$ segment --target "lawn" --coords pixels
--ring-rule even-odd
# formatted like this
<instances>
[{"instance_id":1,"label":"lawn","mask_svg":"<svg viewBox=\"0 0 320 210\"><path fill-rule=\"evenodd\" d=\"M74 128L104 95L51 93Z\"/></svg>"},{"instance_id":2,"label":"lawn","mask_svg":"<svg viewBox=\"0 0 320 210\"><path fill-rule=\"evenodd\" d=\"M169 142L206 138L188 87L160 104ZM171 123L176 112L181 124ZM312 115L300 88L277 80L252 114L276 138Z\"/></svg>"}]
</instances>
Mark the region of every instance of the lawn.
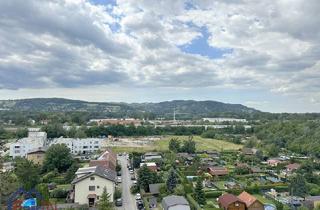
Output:
<instances>
[{"instance_id":1,"label":"lawn","mask_svg":"<svg viewBox=\"0 0 320 210\"><path fill-rule=\"evenodd\" d=\"M267 198L266 198L259 194L255 194L252 196L255 196L258 200L264 204L274 204L273 201Z\"/></svg>"},{"instance_id":2,"label":"lawn","mask_svg":"<svg viewBox=\"0 0 320 210\"><path fill-rule=\"evenodd\" d=\"M207 138L203 138L199 136L194 136L193 139L196 143L196 149L199 150L215 150L219 151L228 150L237 150L243 147L241 146L243 145L238 145L233 143L221 140L211 139ZM169 136L161 140L155 142L155 148L157 148L157 150L163 151L168 149L169 142L171 138L177 138L180 140L187 140L189 136Z\"/></svg>"},{"instance_id":3,"label":"lawn","mask_svg":"<svg viewBox=\"0 0 320 210\"><path fill-rule=\"evenodd\" d=\"M168 136L164 138L148 145L141 147L116 146L112 147L113 151L118 153L125 152L143 152L141 153L152 151L167 151L168 149L169 142L171 138L177 138L182 141L183 140L187 140L189 136ZM196 149L199 150L211 150L224 151L237 150L243 147L241 146L243 145L238 145L233 143L221 140L211 139L207 138L203 138L199 136L194 136L193 139L196 143Z\"/></svg>"}]
</instances>

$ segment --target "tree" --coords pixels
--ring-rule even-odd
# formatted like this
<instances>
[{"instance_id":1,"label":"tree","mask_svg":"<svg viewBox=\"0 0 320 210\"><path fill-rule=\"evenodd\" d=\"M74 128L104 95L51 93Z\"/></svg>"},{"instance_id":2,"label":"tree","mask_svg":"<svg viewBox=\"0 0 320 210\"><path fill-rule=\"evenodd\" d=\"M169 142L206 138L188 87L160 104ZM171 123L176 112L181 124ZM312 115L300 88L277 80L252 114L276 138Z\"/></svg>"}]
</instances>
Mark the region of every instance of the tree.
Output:
<instances>
[{"instance_id":1,"label":"tree","mask_svg":"<svg viewBox=\"0 0 320 210\"><path fill-rule=\"evenodd\" d=\"M291 178L289 186L290 194L294 196L304 197L307 193L307 186L306 181L303 175L299 174L297 174Z\"/></svg>"},{"instance_id":2,"label":"tree","mask_svg":"<svg viewBox=\"0 0 320 210\"><path fill-rule=\"evenodd\" d=\"M40 175L40 169L37 165L30 161L24 158L17 158L16 160L15 175L16 175L21 186L23 186L24 189L29 190L33 188L39 183Z\"/></svg>"},{"instance_id":3,"label":"tree","mask_svg":"<svg viewBox=\"0 0 320 210\"><path fill-rule=\"evenodd\" d=\"M176 138L172 138L171 140L170 138L169 145L169 150L174 152L178 152L180 149L180 141Z\"/></svg>"},{"instance_id":4,"label":"tree","mask_svg":"<svg viewBox=\"0 0 320 210\"><path fill-rule=\"evenodd\" d=\"M195 199L198 203L200 205L205 205L206 203L205 193L204 193L203 189L202 178L198 178L197 181L195 189Z\"/></svg>"},{"instance_id":5,"label":"tree","mask_svg":"<svg viewBox=\"0 0 320 210\"><path fill-rule=\"evenodd\" d=\"M113 204L110 200L110 196L107 192L106 187L104 187L102 195L101 194L100 199L98 203L98 210L112 210L114 209Z\"/></svg>"},{"instance_id":6,"label":"tree","mask_svg":"<svg viewBox=\"0 0 320 210\"><path fill-rule=\"evenodd\" d=\"M46 153L44 163L44 168L47 172L56 168L59 172L63 172L67 170L72 164L73 163L73 159L68 148L65 144L57 144L50 146Z\"/></svg>"},{"instance_id":7,"label":"tree","mask_svg":"<svg viewBox=\"0 0 320 210\"><path fill-rule=\"evenodd\" d=\"M67 171L65 178L65 180L68 184L69 183L75 178L75 173L79 168L79 164L76 162L74 162Z\"/></svg>"},{"instance_id":8,"label":"tree","mask_svg":"<svg viewBox=\"0 0 320 210\"><path fill-rule=\"evenodd\" d=\"M169 175L168 178L166 182L167 188L171 193L173 192L177 184L177 176L175 171L173 168L169 171Z\"/></svg>"},{"instance_id":9,"label":"tree","mask_svg":"<svg viewBox=\"0 0 320 210\"><path fill-rule=\"evenodd\" d=\"M195 142L193 141L193 137L191 135L188 140L183 142L183 145L181 149L182 152L186 152L190 154L196 153L194 152L196 151Z\"/></svg>"},{"instance_id":10,"label":"tree","mask_svg":"<svg viewBox=\"0 0 320 210\"><path fill-rule=\"evenodd\" d=\"M41 202L44 202L49 201L50 196L48 186L47 184L41 183L42 184L38 184L36 187L36 189L40 194L42 198Z\"/></svg>"},{"instance_id":11,"label":"tree","mask_svg":"<svg viewBox=\"0 0 320 210\"><path fill-rule=\"evenodd\" d=\"M160 178L158 177L156 172L151 171L146 165L144 165L139 169L138 174L138 183L139 187L144 189L147 193L149 190L149 184L152 184L160 182Z\"/></svg>"}]
</instances>

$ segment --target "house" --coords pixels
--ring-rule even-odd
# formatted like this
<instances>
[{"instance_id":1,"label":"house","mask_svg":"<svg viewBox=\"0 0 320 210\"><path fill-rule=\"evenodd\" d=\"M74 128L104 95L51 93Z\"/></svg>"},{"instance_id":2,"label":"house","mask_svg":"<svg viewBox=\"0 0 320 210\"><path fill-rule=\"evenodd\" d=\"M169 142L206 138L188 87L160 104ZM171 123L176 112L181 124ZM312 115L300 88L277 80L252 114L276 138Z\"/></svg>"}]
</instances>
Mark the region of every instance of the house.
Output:
<instances>
[{"instance_id":1,"label":"house","mask_svg":"<svg viewBox=\"0 0 320 210\"><path fill-rule=\"evenodd\" d=\"M213 176L221 176L228 175L228 171L227 168L223 167L209 167L207 170L209 171L207 172Z\"/></svg>"},{"instance_id":2,"label":"house","mask_svg":"<svg viewBox=\"0 0 320 210\"><path fill-rule=\"evenodd\" d=\"M31 151L27 153L27 157L26 158L30 161L31 161L36 164L40 165L44 165L43 164L45 157L46 149L44 148L36 148L38 149L31 150Z\"/></svg>"},{"instance_id":3,"label":"house","mask_svg":"<svg viewBox=\"0 0 320 210\"><path fill-rule=\"evenodd\" d=\"M250 156L255 155L257 154L258 150L254 148L242 148L242 154L246 156Z\"/></svg>"},{"instance_id":4,"label":"house","mask_svg":"<svg viewBox=\"0 0 320 210\"><path fill-rule=\"evenodd\" d=\"M289 165L285 166L286 168L286 172L290 173L300 168L301 166L301 165L297 163L292 163L294 164L287 164Z\"/></svg>"},{"instance_id":5,"label":"house","mask_svg":"<svg viewBox=\"0 0 320 210\"><path fill-rule=\"evenodd\" d=\"M140 126L142 122L141 120L132 118L123 118L119 119L113 118L109 118L111 119L92 119L88 122L90 123L94 122L98 124L99 125L129 125Z\"/></svg>"},{"instance_id":6,"label":"house","mask_svg":"<svg viewBox=\"0 0 320 210\"><path fill-rule=\"evenodd\" d=\"M140 163L140 168L145 165L146 165L148 169L154 172L157 172L157 167L156 163L152 162L148 162L146 163Z\"/></svg>"},{"instance_id":7,"label":"house","mask_svg":"<svg viewBox=\"0 0 320 210\"><path fill-rule=\"evenodd\" d=\"M240 184L236 183L237 182L229 181L231 182L227 182L223 185L228 189L237 189L241 187Z\"/></svg>"},{"instance_id":8,"label":"house","mask_svg":"<svg viewBox=\"0 0 320 210\"><path fill-rule=\"evenodd\" d=\"M97 166L101 166L107 168L105 169L110 169L115 171L117 162L117 155L114 153L113 153L111 149L107 149L104 153L103 152L97 160L91 160L89 164L90 167Z\"/></svg>"},{"instance_id":9,"label":"house","mask_svg":"<svg viewBox=\"0 0 320 210\"><path fill-rule=\"evenodd\" d=\"M244 192L241 193L238 197L238 198L246 204L246 209L249 210L264 210L264 205L255 197L248 193L244 191Z\"/></svg>"},{"instance_id":10,"label":"house","mask_svg":"<svg viewBox=\"0 0 320 210\"><path fill-rule=\"evenodd\" d=\"M12 162L4 162L3 164L2 162L2 167L0 171L4 172L13 171L14 169L14 163Z\"/></svg>"},{"instance_id":11,"label":"house","mask_svg":"<svg viewBox=\"0 0 320 210\"><path fill-rule=\"evenodd\" d=\"M278 164L282 162L281 160L277 159L269 159L268 161L267 159L267 164L270 166L276 167Z\"/></svg>"},{"instance_id":12,"label":"house","mask_svg":"<svg viewBox=\"0 0 320 210\"><path fill-rule=\"evenodd\" d=\"M73 199L75 203L82 205L87 204L91 207L96 205L100 198L103 192L104 188L106 188L107 192L110 196L110 200L113 201L113 196L115 189L115 185L116 175L115 171L99 166L94 166L96 167L81 168L80 167L76 173L76 177L71 183L73 187L74 191Z\"/></svg>"},{"instance_id":13,"label":"house","mask_svg":"<svg viewBox=\"0 0 320 210\"><path fill-rule=\"evenodd\" d=\"M160 160L162 159L162 155L160 153L156 152L148 152L144 154L142 158L142 162L147 162L153 160Z\"/></svg>"},{"instance_id":14,"label":"house","mask_svg":"<svg viewBox=\"0 0 320 210\"><path fill-rule=\"evenodd\" d=\"M250 170L251 173L262 173L263 171L261 168L257 167L251 167Z\"/></svg>"},{"instance_id":15,"label":"house","mask_svg":"<svg viewBox=\"0 0 320 210\"><path fill-rule=\"evenodd\" d=\"M182 196L170 195L172 196L167 196L163 198L162 203L163 210L191 210L190 206L187 200Z\"/></svg>"},{"instance_id":16,"label":"house","mask_svg":"<svg viewBox=\"0 0 320 210\"><path fill-rule=\"evenodd\" d=\"M320 206L320 196L308 196L310 197L306 197L305 200L304 202L303 200L303 205L309 209L311 209L309 210L315 209Z\"/></svg>"},{"instance_id":17,"label":"house","mask_svg":"<svg viewBox=\"0 0 320 210\"><path fill-rule=\"evenodd\" d=\"M19 157L25 157L27 154L29 152L40 147L44 147L47 141L47 133L45 132L41 132L40 129L36 128L29 128L28 131L28 137L20 139L15 143L10 144L10 149L9 153L10 157L14 158Z\"/></svg>"},{"instance_id":18,"label":"house","mask_svg":"<svg viewBox=\"0 0 320 210\"><path fill-rule=\"evenodd\" d=\"M218 203L220 208L226 210L246 210L246 204L237 197L234 195L227 193L228 194L221 195L218 199Z\"/></svg>"}]
</instances>

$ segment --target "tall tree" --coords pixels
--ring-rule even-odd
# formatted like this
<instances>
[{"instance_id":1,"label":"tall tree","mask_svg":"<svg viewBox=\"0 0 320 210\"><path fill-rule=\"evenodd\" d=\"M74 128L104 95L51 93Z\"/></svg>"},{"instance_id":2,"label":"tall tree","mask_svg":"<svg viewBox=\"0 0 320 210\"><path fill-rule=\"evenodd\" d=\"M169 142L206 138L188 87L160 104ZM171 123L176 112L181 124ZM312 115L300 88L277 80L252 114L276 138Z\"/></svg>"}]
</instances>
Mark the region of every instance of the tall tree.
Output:
<instances>
[{"instance_id":1,"label":"tall tree","mask_svg":"<svg viewBox=\"0 0 320 210\"><path fill-rule=\"evenodd\" d=\"M180 149L184 152L188 152L187 153L191 154L195 153L196 149L195 141L193 141L193 137L191 135L186 142L185 140L183 143L182 149Z\"/></svg>"},{"instance_id":2,"label":"tall tree","mask_svg":"<svg viewBox=\"0 0 320 210\"><path fill-rule=\"evenodd\" d=\"M160 181L158 176L156 172L151 171L146 165L145 165L141 167L138 172L138 183L139 187L144 189L147 193L149 190L149 184L159 183L158 182Z\"/></svg>"},{"instance_id":3,"label":"tall tree","mask_svg":"<svg viewBox=\"0 0 320 210\"><path fill-rule=\"evenodd\" d=\"M178 152L180 149L180 141L176 138L172 138L171 140L170 138L169 145L169 150L174 152Z\"/></svg>"},{"instance_id":4,"label":"tall tree","mask_svg":"<svg viewBox=\"0 0 320 210\"><path fill-rule=\"evenodd\" d=\"M198 178L196 185L195 192L195 200L199 203L197 204L204 205L206 204L206 200L204 191L203 189L202 178Z\"/></svg>"},{"instance_id":5,"label":"tall tree","mask_svg":"<svg viewBox=\"0 0 320 210\"><path fill-rule=\"evenodd\" d=\"M177 185L177 176L175 170L173 168L169 171L169 175L167 181L166 180L167 189L172 193Z\"/></svg>"},{"instance_id":6,"label":"tall tree","mask_svg":"<svg viewBox=\"0 0 320 210\"><path fill-rule=\"evenodd\" d=\"M16 161L15 174L17 177L22 187L23 185L24 189L29 190L33 188L39 183L40 175L40 170L39 166L28 160L24 158L18 158Z\"/></svg>"},{"instance_id":7,"label":"tall tree","mask_svg":"<svg viewBox=\"0 0 320 210\"><path fill-rule=\"evenodd\" d=\"M59 172L63 172L67 170L72 164L73 163L73 159L70 153L70 151L68 147L64 144L56 144L51 146L50 146L46 153L45 158L44 164L44 168L46 171L50 171L56 169L54 168L58 169Z\"/></svg>"},{"instance_id":8,"label":"tall tree","mask_svg":"<svg viewBox=\"0 0 320 210\"><path fill-rule=\"evenodd\" d=\"M110 200L110 196L107 192L106 187L104 187L102 195L101 194L100 199L98 203L98 210L114 210L114 208L113 204Z\"/></svg>"},{"instance_id":9,"label":"tall tree","mask_svg":"<svg viewBox=\"0 0 320 210\"><path fill-rule=\"evenodd\" d=\"M291 178L289 186L290 194L294 196L304 197L307 193L307 186L306 181L303 175L299 174L297 174Z\"/></svg>"}]
</instances>

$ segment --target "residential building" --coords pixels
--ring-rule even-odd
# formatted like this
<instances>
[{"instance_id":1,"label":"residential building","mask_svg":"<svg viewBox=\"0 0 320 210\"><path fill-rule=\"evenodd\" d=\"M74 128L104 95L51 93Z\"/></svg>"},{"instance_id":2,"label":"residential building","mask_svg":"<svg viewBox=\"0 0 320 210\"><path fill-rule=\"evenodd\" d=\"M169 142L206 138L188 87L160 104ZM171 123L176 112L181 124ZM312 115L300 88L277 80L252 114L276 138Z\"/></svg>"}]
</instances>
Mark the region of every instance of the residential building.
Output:
<instances>
[{"instance_id":1,"label":"residential building","mask_svg":"<svg viewBox=\"0 0 320 210\"><path fill-rule=\"evenodd\" d=\"M160 191L161 183L157 183L159 184L149 184L149 188L150 194L155 195L159 195L160 193Z\"/></svg>"},{"instance_id":2,"label":"residential building","mask_svg":"<svg viewBox=\"0 0 320 210\"><path fill-rule=\"evenodd\" d=\"M32 150L29 152L28 151L26 158L30 161L31 161L36 164L40 165L44 165L43 164L45 157L46 149L44 148L39 148Z\"/></svg>"},{"instance_id":3,"label":"residential building","mask_svg":"<svg viewBox=\"0 0 320 210\"><path fill-rule=\"evenodd\" d=\"M240 122L245 123L248 121L245 119L229 118L202 118L204 122L205 121L206 121L214 123L230 122Z\"/></svg>"},{"instance_id":4,"label":"residential building","mask_svg":"<svg viewBox=\"0 0 320 210\"><path fill-rule=\"evenodd\" d=\"M294 171L299 169L301 166L301 165L297 163L292 163L294 164L287 164L289 165L285 166L286 168L286 172L290 173Z\"/></svg>"},{"instance_id":5,"label":"residential building","mask_svg":"<svg viewBox=\"0 0 320 210\"><path fill-rule=\"evenodd\" d=\"M252 148L244 148L246 147L242 148L242 154L246 156L249 156L256 155L258 151L258 149Z\"/></svg>"},{"instance_id":6,"label":"residential building","mask_svg":"<svg viewBox=\"0 0 320 210\"><path fill-rule=\"evenodd\" d=\"M90 167L95 166L101 166L115 171L117 162L117 155L110 150L112 149L108 149L96 160L91 160L89 164Z\"/></svg>"},{"instance_id":7,"label":"residential building","mask_svg":"<svg viewBox=\"0 0 320 210\"><path fill-rule=\"evenodd\" d=\"M310 197L306 197L305 200L304 202L303 200L303 205L309 209L311 210L320 207L320 196L308 196Z\"/></svg>"},{"instance_id":8,"label":"residential building","mask_svg":"<svg viewBox=\"0 0 320 210\"><path fill-rule=\"evenodd\" d=\"M0 171L4 172L13 171L14 169L14 163L12 162L4 162L3 164L2 162L2 167Z\"/></svg>"},{"instance_id":9,"label":"residential building","mask_svg":"<svg viewBox=\"0 0 320 210\"><path fill-rule=\"evenodd\" d=\"M44 147L46 144L47 140L47 136L46 132L41 132L40 129L36 128L29 128L28 131L28 137L20 139L15 143L10 144L10 150L9 154L12 158L21 157L25 157L27 154L29 152L40 147Z\"/></svg>"},{"instance_id":10,"label":"residential building","mask_svg":"<svg viewBox=\"0 0 320 210\"><path fill-rule=\"evenodd\" d=\"M75 203L82 205L87 204L91 207L96 205L100 198L105 187L107 192L110 196L110 200L113 201L113 196L115 189L115 185L116 175L115 171L99 166L94 166L96 167L80 168L76 173L76 177L71 183L73 187L74 191L73 199Z\"/></svg>"},{"instance_id":11,"label":"residential building","mask_svg":"<svg viewBox=\"0 0 320 210\"><path fill-rule=\"evenodd\" d=\"M162 203L163 210L189 210L191 209L189 204L187 200L182 196L170 195L172 196L167 196L163 198Z\"/></svg>"},{"instance_id":12,"label":"residential building","mask_svg":"<svg viewBox=\"0 0 320 210\"><path fill-rule=\"evenodd\" d=\"M246 204L237 197L234 195L227 193L228 194L221 195L218 199L218 203L220 208L226 210L246 210Z\"/></svg>"},{"instance_id":13,"label":"residential building","mask_svg":"<svg viewBox=\"0 0 320 210\"><path fill-rule=\"evenodd\" d=\"M100 138L84 138L80 139L76 138L65 138L59 137L61 138L54 138L50 145L59 144L64 144L69 148L71 153L74 155L84 155L91 154L101 149L104 139Z\"/></svg>"},{"instance_id":14,"label":"residential building","mask_svg":"<svg viewBox=\"0 0 320 210\"><path fill-rule=\"evenodd\" d=\"M246 206L247 210L264 210L264 205L255 197L248 193L244 191L245 192L243 192L237 197L242 201L246 204Z\"/></svg>"},{"instance_id":15,"label":"residential building","mask_svg":"<svg viewBox=\"0 0 320 210\"><path fill-rule=\"evenodd\" d=\"M268 161L267 159L267 163L270 167L271 166L275 167L276 166L283 161L279 160L280 159L269 159Z\"/></svg>"},{"instance_id":16,"label":"residential building","mask_svg":"<svg viewBox=\"0 0 320 210\"><path fill-rule=\"evenodd\" d=\"M148 152L144 154L142 158L142 162L146 162L154 160L161 160L162 158L162 157L161 153L155 152Z\"/></svg>"},{"instance_id":17,"label":"residential building","mask_svg":"<svg viewBox=\"0 0 320 210\"><path fill-rule=\"evenodd\" d=\"M209 173L213 176L221 176L228 175L228 173L229 173L227 168L223 167L209 167L208 169L208 173Z\"/></svg>"},{"instance_id":18,"label":"residential building","mask_svg":"<svg viewBox=\"0 0 320 210\"><path fill-rule=\"evenodd\" d=\"M148 162L146 163L140 163L140 168L145 165L149 168L148 169L154 172L157 172L157 167L156 163L152 162Z\"/></svg>"},{"instance_id":19,"label":"residential building","mask_svg":"<svg viewBox=\"0 0 320 210\"><path fill-rule=\"evenodd\" d=\"M141 120L132 118L123 118L119 119L111 118L109 119L92 119L88 122L94 122L98 124L99 125L129 125L140 126L142 122Z\"/></svg>"}]
</instances>

